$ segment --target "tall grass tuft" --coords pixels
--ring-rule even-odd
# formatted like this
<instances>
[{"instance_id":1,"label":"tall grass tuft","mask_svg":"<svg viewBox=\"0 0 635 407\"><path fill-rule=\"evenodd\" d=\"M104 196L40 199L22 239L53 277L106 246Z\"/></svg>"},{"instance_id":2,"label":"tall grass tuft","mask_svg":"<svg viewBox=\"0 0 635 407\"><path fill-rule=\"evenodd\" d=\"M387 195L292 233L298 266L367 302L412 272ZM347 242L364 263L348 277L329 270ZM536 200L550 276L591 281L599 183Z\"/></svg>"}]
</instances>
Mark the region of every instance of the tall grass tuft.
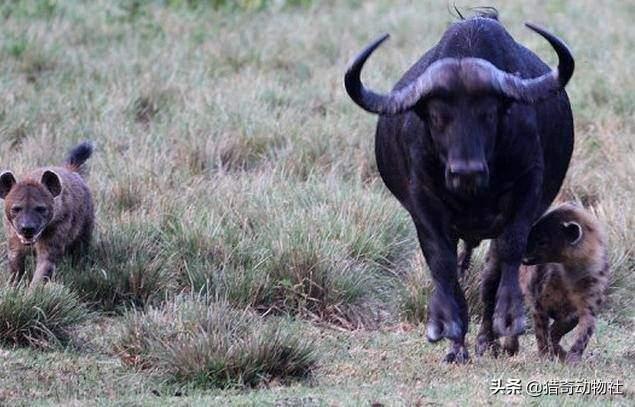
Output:
<instances>
[{"instance_id":1,"label":"tall grass tuft","mask_svg":"<svg viewBox=\"0 0 635 407\"><path fill-rule=\"evenodd\" d=\"M124 329L114 348L124 364L141 369L150 370L175 382L202 387L254 386L275 379L283 381L306 377L317 361L311 344L279 323L271 320L265 320L249 311L239 311L224 303L211 303L189 300L178 300L161 308L151 308L142 313L134 312L127 316Z\"/></svg>"},{"instance_id":2,"label":"tall grass tuft","mask_svg":"<svg viewBox=\"0 0 635 407\"><path fill-rule=\"evenodd\" d=\"M399 307L400 305L400 310L401 318L409 322L417 324L425 322L427 317L427 306L428 300L432 292L432 284L428 270L422 255L419 253L412 258L407 267L401 280L402 284Z\"/></svg>"},{"instance_id":3,"label":"tall grass tuft","mask_svg":"<svg viewBox=\"0 0 635 407\"><path fill-rule=\"evenodd\" d=\"M0 287L0 343L7 345L31 346L39 348L47 348L68 342L72 328L87 320L90 314L80 301L78 296L72 291L59 284L49 283L29 291L23 287L14 287L6 286Z\"/></svg>"},{"instance_id":4,"label":"tall grass tuft","mask_svg":"<svg viewBox=\"0 0 635 407\"><path fill-rule=\"evenodd\" d=\"M115 229L102 231L85 257L76 264L66 264L60 268L58 276L81 295L82 299L94 307L106 311L115 311L129 306L142 307L160 300L175 290L175 278L172 277L173 267L171 260L171 254L164 251L161 233L150 225L138 224L129 224Z\"/></svg>"},{"instance_id":5,"label":"tall grass tuft","mask_svg":"<svg viewBox=\"0 0 635 407\"><path fill-rule=\"evenodd\" d=\"M396 210L396 202L386 201L382 195L360 186L351 186L344 193L334 184L324 185L313 180L285 184L277 176L261 175L246 182L241 180L216 182L213 194L182 197L185 202L173 200L174 208L167 212L161 225L169 252L178 253L175 260L182 272L180 285L188 285L195 293L202 290L239 308L250 306L264 313L288 314L353 328L374 324L396 278L393 271L396 261L412 248L407 218Z\"/></svg>"}]
</instances>

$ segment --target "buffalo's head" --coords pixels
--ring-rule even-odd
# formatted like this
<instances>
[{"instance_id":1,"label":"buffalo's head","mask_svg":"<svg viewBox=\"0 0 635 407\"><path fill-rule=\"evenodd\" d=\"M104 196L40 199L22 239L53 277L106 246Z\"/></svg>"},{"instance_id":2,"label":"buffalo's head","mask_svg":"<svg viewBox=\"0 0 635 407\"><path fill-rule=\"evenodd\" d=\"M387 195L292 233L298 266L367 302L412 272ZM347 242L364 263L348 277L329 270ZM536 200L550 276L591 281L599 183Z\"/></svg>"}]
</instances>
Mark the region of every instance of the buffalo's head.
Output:
<instances>
[{"instance_id":1,"label":"buffalo's head","mask_svg":"<svg viewBox=\"0 0 635 407\"><path fill-rule=\"evenodd\" d=\"M574 60L566 45L554 35L530 23L525 23L528 27L542 36L552 45L559 58L558 68L536 78L524 79L499 69L490 62L480 58L444 58L431 63L421 75L409 84L386 95L376 93L364 87L360 79L361 69L368 58L388 37L387 33L369 45L354 59L345 76L345 86L350 97L361 107L370 112L382 115L395 115L411 110L418 114L425 122L441 162L445 168L445 181L447 189L462 194L470 194L487 187L489 180L489 163L492 157L499 128L499 122L510 102L532 103L549 97L564 87L573 74Z\"/></svg>"}]
</instances>

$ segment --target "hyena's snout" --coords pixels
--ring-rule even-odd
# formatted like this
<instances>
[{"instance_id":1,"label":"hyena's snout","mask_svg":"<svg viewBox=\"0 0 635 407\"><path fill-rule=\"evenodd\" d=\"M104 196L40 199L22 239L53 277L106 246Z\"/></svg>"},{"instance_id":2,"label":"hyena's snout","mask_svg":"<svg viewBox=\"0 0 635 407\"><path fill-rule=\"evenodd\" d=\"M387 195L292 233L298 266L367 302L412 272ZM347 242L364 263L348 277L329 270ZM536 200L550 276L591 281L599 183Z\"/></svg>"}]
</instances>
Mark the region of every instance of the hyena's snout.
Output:
<instances>
[{"instance_id":1,"label":"hyena's snout","mask_svg":"<svg viewBox=\"0 0 635 407\"><path fill-rule=\"evenodd\" d=\"M36 243L35 242L41 233L44 227L43 222L33 219L27 217L18 220L17 222L14 222L14 226L23 243L28 244Z\"/></svg>"},{"instance_id":2,"label":"hyena's snout","mask_svg":"<svg viewBox=\"0 0 635 407\"><path fill-rule=\"evenodd\" d=\"M20 234L26 239L30 239L34 237L36 233L37 228L33 225L26 224L28 225L22 225L19 229Z\"/></svg>"}]
</instances>

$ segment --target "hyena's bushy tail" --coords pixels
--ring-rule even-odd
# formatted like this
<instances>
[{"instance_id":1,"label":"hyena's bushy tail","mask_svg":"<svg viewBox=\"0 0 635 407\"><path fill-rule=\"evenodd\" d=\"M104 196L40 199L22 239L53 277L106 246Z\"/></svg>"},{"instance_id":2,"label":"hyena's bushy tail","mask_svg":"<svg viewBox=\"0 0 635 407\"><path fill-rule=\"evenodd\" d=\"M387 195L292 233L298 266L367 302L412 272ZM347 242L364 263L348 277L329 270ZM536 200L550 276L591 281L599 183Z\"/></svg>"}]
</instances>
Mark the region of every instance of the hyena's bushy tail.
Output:
<instances>
[{"instance_id":1,"label":"hyena's bushy tail","mask_svg":"<svg viewBox=\"0 0 635 407\"><path fill-rule=\"evenodd\" d=\"M81 175L85 175L85 169L83 165L91 156L94 150L94 146L92 142L88 141L84 141L75 147L69 152L67 157L64 163L65 167L72 171L80 173Z\"/></svg>"}]
</instances>

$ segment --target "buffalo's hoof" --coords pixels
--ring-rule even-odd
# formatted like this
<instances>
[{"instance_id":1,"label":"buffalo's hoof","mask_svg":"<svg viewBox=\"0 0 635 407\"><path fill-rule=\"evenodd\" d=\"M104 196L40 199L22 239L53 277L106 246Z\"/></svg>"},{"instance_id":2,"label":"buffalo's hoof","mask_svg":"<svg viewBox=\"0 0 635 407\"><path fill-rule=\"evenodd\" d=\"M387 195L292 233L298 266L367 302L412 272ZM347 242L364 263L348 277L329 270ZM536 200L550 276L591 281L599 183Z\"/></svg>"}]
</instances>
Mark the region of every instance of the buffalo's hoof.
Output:
<instances>
[{"instance_id":1,"label":"buffalo's hoof","mask_svg":"<svg viewBox=\"0 0 635 407\"><path fill-rule=\"evenodd\" d=\"M494 314L493 323L494 331L498 337L507 336L516 336L524 333L526 324L523 306L522 295L514 295L508 290L502 290L498 296Z\"/></svg>"},{"instance_id":2,"label":"buffalo's hoof","mask_svg":"<svg viewBox=\"0 0 635 407\"><path fill-rule=\"evenodd\" d=\"M437 320L432 319L427 322L426 335L428 341L433 343L445 338L453 339L460 338L464 336L462 330L462 324L454 321L447 323Z\"/></svg>"},{"instance_id":3,"label":"buffalo's hoof","mask_svg":"<svg viewBox=\"0 0 635 407\"><path fill-rule=\"evenodd\" d=\"M477 356L483 356L487 351L491 351L493 357L497 358L499 354L500 350L500 345L497 339L494 339L485 335L478 335L475 346L475 351Z\"/></svg>"},{"instance_id":4,"label":"buffalo's hoof","mask_svg":"<svg viewBox=\"0 0 635 407\"><path fill-rule=\"evenodd\" d=\"M447 363L451 363L464 364L469 361L469 356L466 347L462 344L453 344L449 352L445 356L443 361Z\"/></svg>"},{"instance_id":5,"label":"buffalo's hoof","mask_svg":"<svg viewBox=\"0 0 635 407\"><path fill-rule=\"evenodd\" d=\"M462 341L465 336L467 325L460 319L461 310L457 303L456 299L449 295L445 294L439 290L435 290L429 304L426 332L427 339L431 342L436 342L443 338L451 339L455 342Z\"/></svg>"}]
</instances>

